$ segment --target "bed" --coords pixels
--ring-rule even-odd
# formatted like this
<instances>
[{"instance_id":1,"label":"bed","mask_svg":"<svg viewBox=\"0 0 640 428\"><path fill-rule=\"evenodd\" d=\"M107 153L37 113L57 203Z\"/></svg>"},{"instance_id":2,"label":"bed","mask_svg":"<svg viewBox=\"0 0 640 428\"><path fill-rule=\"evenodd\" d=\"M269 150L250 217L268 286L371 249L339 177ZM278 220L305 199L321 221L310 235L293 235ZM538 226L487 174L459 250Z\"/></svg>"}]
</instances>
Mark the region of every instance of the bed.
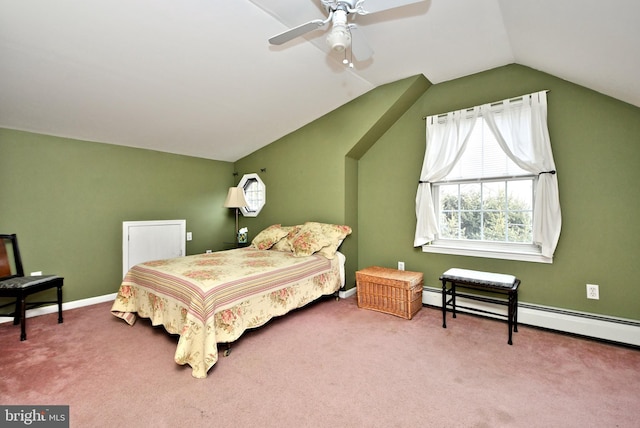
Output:
<instances>
[{"instance_id":1,"label":"bed","mask_svg":"<svg viewBox=\"0 0 640 428\"><path fill-rule=\"evenodd\" d=\"M169 333L179 335L174 359L177 364L192 366L192 377L205 378L209 370L218 360L218 344L235 342L247 329L259 327L271 319L303 306L323 296L335 293L344 285L344 255L337 249L352 229L347 226L308 222L302 225L290 226L273 225L259 233L249 247L143 263L133 266L125 275L111 309L113 315L133 325L138 317L149 318L154 326L162 325Z\"/></svg>"}]
</instances>

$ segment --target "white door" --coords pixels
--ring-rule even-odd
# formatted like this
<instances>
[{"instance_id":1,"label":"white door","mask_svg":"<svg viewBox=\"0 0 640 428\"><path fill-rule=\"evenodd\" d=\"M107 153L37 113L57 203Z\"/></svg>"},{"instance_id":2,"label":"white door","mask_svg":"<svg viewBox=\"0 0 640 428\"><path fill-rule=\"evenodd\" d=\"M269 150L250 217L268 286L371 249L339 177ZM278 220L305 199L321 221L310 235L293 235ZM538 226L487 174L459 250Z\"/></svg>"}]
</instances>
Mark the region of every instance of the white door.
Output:
<instances>
[{"instance_id":1,"label":"white door","mask_svg":"<svg viewBox=\"0 0 640 428\"><path fill-rule=\"evenodd\" d=\"M149 221L123 222L123 277L131 267L139 263L150 261L184 256L186 253L186 220L170 220L166 221Z\"/></svg>"}]
</instances>

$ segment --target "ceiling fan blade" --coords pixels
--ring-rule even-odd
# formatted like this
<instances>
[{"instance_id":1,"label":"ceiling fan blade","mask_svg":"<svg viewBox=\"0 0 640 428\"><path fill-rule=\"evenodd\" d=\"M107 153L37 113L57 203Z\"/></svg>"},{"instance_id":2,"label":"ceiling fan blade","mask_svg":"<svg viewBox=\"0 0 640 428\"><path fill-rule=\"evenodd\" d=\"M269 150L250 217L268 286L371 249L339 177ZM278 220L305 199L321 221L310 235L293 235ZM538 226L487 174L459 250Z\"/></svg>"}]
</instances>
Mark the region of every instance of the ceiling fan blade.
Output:
<instances>
[{"instance_id":1,"label":"ceiling fan blade","mask_svg":"<svg viewBox=\"0 0 640 428\"><path fill-rule=\"evenodd\" d=\"M407 5L420 2L425 0L361 0L356 3L356 7L359 14L364 15L378 12Z\"/></svg>"},{"instance_id":2,"label":"ceiling fan blade","mask_svg":"<svg viewBox=\"0 0 640 428\"><path fill-rule=\"evenodd\" d=\"M322 19L317 19L298 26L290 29L284 32L274 36L269 39L269 43L273 45L280 45L316 29L325 25L326 21L320 20Z\"/></svg>"},{"instance_id":3,"label":"ceiling fan blade","mask_svg":"<svg viewBox=\"0 0 640 428\"><path fill-rule=\"evenodd\" d=\"M372 57L374 52L367 41L363 34L355 24L350 24L349 27L352 37L351 46L351 50L354 57L359 61L365 61Z\"/></svg>"}]
</instances>

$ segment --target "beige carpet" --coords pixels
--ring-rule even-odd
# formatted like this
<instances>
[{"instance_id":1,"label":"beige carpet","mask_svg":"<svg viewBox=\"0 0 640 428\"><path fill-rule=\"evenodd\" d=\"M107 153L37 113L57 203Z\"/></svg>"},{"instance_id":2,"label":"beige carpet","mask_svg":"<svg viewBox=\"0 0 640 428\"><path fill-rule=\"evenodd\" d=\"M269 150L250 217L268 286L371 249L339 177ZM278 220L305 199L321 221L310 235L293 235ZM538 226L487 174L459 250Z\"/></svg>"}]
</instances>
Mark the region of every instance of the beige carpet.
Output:
<instances>
[{"instance_id":1,"label":"beige carpet","mask_svg":"<svg viewBox=\"0 0 640 428\"><path fill-rule=\"evenodd\" d=\"M338 301L327 299L274 320L258 330L248 332L235 343L231 355L218 361L205 380L192 378L190 369L173 363L176 338L140 319L132 328L110 314L108 303L64 312L65 322L58 325L54 314L28 319L28 341L19 342L19 328L10 323L0 324L0 404L69 404L71 427L211 427L216 426L257 427L640 427L640 351L520 326L512 347L506 344L507 323L463 314L448 321L448 329L442 329L440 311L424 307L411 321L357 307L354 298Z\"/></svg>"}]
</instances>

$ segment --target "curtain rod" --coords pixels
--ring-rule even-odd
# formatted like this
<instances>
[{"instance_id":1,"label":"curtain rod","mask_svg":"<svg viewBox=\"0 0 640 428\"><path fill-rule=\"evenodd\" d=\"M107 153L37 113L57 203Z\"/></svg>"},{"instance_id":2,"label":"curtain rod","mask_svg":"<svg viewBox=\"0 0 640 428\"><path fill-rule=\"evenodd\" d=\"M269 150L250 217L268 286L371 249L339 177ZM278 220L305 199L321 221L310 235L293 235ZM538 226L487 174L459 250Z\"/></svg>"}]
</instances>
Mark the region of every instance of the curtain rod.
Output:
<instances>
[{"instance_id":1,"label":"curtain rod","mask_svg":"<svg viewBox=\"0 0 640 428\"><path fill-rule=\"evenodd\" d=\"M530 94L519 96L513 98L509 98L504 100L490 103L489 102L490 106L497 106L505 102L506 101L514 101L521 100L525 97L536 93L531 93L533 94ZM447 115L449 113L445 113L437 115L437 117L442 117ZM462 109L465 111L473 111L473 106L472 108ZM539 92L543 92L548 93L551 91L549 90L542 90L544 91L537 91ZM423 115L422 120L426 120L429 116L424 116Z\"/></svg>"}]
</instances>

